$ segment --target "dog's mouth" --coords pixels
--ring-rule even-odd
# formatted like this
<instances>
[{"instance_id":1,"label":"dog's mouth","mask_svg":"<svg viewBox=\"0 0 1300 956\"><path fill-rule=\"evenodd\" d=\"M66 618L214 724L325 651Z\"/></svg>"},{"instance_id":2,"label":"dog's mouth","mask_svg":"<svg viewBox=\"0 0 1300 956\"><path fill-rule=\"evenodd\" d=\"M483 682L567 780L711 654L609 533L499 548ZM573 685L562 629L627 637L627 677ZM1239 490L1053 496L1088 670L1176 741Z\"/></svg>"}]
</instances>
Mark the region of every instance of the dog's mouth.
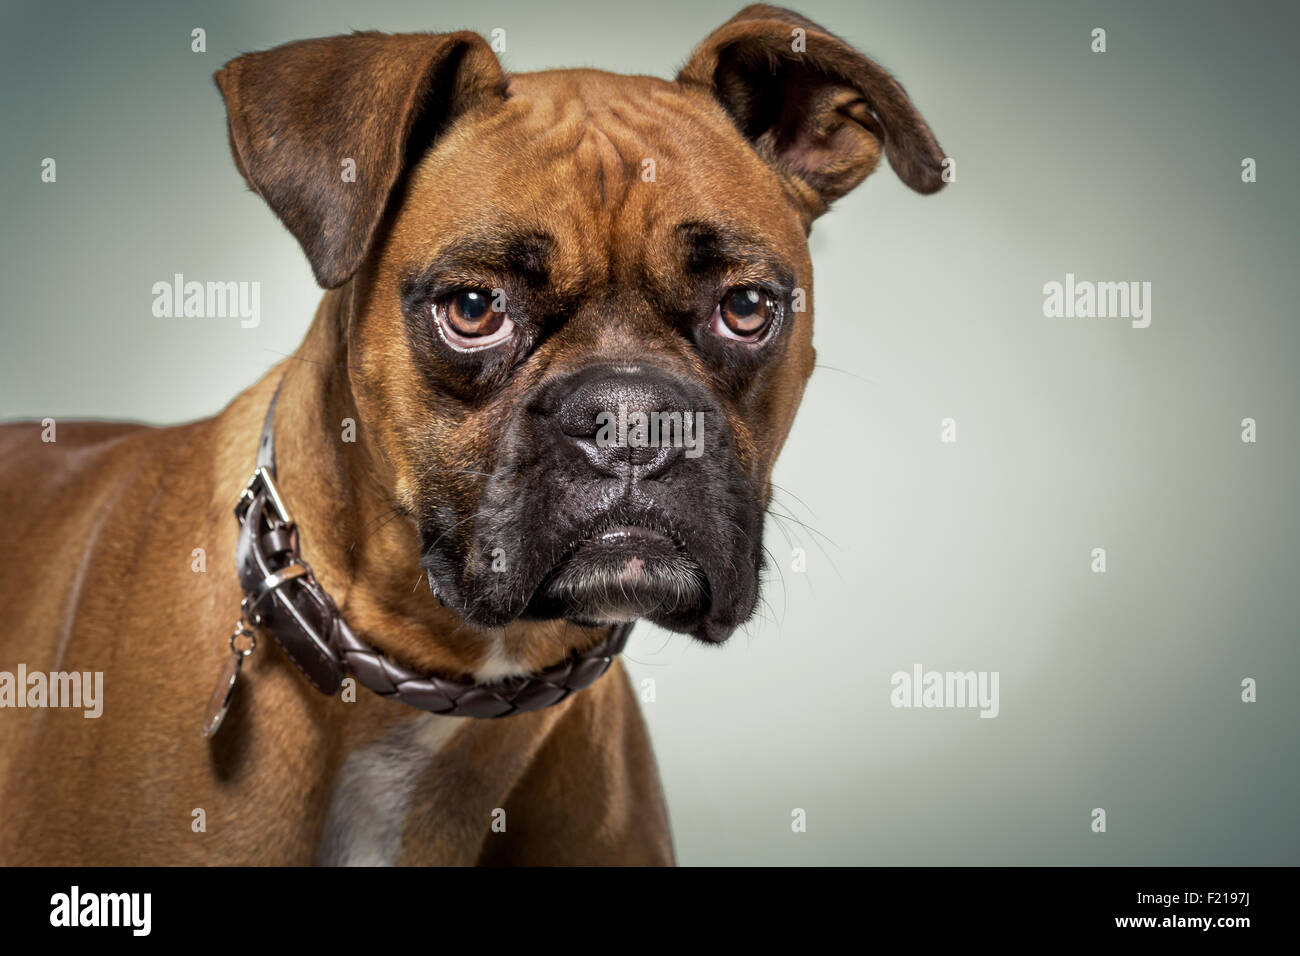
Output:
<instances>
[{"instance_id":1,"label":"dog's mouth","mask_svg":"<svg viewBox=\"0 0 1300 956\"><path fill-rule=\"evenodd\" d=\"M679 630L686 622L703 618L710 604L708 576L677 535L670 531L629 524L607 526L571 544L541 582L525 610L526 617L563 618L583 625L599 625L645 618Z\"/></svg>"}]
</instances>

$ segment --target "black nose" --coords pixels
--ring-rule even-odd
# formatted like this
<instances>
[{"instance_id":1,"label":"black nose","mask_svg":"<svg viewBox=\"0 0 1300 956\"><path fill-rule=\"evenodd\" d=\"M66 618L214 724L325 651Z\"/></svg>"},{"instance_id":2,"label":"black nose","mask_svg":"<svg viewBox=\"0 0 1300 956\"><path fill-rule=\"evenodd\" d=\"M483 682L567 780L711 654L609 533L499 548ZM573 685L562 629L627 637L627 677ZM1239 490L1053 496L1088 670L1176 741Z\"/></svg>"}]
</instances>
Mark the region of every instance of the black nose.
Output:
<instances>
[{"instance_id":1,"label":"black nose","mask_svg":"<svg viewBox=\"0 0 1300 956\"><path fill-rule=\"evenodd\" d=\"M666 471L686 451L697 455L703 436L703 415L689 407L685 392L670 375L657 369L634 368L591 368L558 385L560 397L554 415L560 431L599 473L614 477L652 478Z\"/></svg>"}]
</instances>

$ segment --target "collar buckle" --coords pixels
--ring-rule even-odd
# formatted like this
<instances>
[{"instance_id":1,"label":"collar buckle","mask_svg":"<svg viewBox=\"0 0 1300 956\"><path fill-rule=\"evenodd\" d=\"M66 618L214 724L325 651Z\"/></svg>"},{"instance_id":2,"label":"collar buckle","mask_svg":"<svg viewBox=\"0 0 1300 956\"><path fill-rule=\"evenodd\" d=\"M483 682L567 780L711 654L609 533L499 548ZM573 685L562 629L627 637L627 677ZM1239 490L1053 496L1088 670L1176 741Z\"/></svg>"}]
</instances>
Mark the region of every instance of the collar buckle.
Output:
<instances>
[{"instance_id":1,"label":"collar buckle","mask_svg":"<svg viewBox=\"0 0 1300 956\"><path fill-rule=\"evenodd\" d=\"M259 493L264 493L266 499L279 522L285 525L292 525L293 521L289 514L270 470L264 466L258 466L237 500L234 510L237 520L243 524L252 503Z\"/></svg>"}]
</instances>

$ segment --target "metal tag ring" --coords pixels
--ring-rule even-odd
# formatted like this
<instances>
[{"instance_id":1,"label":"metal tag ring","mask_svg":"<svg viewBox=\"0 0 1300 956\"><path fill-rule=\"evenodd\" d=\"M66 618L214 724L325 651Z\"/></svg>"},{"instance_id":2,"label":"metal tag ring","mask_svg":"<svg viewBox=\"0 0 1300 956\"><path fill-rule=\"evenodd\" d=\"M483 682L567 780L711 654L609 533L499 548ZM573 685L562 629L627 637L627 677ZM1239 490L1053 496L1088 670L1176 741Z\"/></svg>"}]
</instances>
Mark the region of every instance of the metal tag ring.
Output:
<instances>
[{"instance_id":1,"label":"metal tag ring","mask_svg":"<svg viewBox=\"0 0 1300 956\"><path fill-rule=\"evenodd\" d=\"M257 639L256 634L242 619L236 625L229 641L231 652L244 658L249 655L257 648ZM246 637L250 645L245 649L236 646L236 640L241 637Z\"/></svg>"}]
</instances>

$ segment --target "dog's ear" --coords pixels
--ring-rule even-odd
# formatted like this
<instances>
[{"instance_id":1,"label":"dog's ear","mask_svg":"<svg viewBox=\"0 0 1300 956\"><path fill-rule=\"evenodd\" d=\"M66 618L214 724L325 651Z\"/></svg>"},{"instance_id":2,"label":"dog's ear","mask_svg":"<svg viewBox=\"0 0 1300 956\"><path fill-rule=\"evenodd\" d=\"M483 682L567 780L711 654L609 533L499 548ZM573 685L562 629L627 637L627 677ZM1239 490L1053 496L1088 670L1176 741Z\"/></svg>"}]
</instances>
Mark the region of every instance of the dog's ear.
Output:
<instances>
[{"instance_id":1,"label":"dog's ear","mask_svg":"<svg viewBox=\"0 0 1300 956\"><path fill-rule=\"evenodd\" d=\"M758 3L747 7L701 42L677 77L679 84L707 89L716 98L763 159L782 176L811 221L870 174L878 163L882 145L896 174L915 191L928 194L943 188L943 153L930 130L899 83L888 72L824 28L792 11Z\"/></svg>"},{"instance_id":2,"label":"dog's ear","mask_svg":"<svg viewBox=\"0 0 1300 956\"><path fill-rule=\"evenodd\" d=\"M390 197L409 164L459 115L500 102L507 83L495 54L480 36L471 32L393 35L368 32L292 43L232 60L214 77L227 107L229 136L236 163L251 187L262 196L304 249L319 284L330 289L343 283L356 271L370 247Z\"/></svg>"}]
</instances>

